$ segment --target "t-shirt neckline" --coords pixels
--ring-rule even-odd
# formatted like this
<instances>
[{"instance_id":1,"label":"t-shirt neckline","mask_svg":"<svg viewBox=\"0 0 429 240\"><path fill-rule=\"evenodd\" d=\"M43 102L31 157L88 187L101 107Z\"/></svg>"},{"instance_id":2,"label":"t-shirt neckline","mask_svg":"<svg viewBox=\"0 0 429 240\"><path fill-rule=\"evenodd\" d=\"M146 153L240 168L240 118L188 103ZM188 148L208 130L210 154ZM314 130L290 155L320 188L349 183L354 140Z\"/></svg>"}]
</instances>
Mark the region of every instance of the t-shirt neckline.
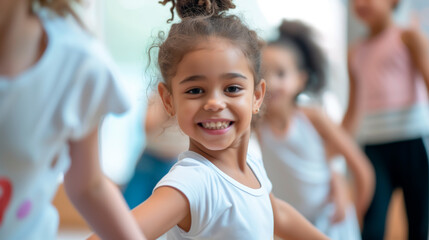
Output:
<instances>
[{"instance_id":1,"label":"t-shirt neckline","mask_svg":"<svg viewBox=\"0 0 429 240\"><path fill-rule=\"evenodd\" d=\"M264 194L265 185L264 185L262 180L259 174L256 170L257 169L253 162L248 160L250 156L247 156L247 163L249 167L257 179L260 185L260 188L256 189L247 186L239 182L225 173L221 170L215 165L206 158L199 154L195 152L191 151L187 151L182 153L179 157L179 161L182 159L186 158L190 158L195 159L201 162L212 169L218 174L230 183L241 190L255 196L260 196Z\"/></svg>"}]
</instances>

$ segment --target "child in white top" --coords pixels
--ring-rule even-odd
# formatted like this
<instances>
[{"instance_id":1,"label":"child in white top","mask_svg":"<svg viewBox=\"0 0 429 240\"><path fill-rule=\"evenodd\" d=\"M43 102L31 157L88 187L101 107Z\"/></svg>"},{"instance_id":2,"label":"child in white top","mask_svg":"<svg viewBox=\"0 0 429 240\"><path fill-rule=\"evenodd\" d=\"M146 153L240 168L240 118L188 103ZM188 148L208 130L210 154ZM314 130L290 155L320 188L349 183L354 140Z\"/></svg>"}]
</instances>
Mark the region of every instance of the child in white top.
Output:
<instances>
[{"instance_id":1,"label":"child in white top","mask_svg":"<svg viewBox=\"0 0 429 240\"><path fill-rule=\"evenodd\" d=\"M329 166L329 154L338 153L343 155L355 179L356 193L355 203L357 211L357 218L361 220L371 199L373 188L373 171L365 156L341 128L337 127L320 111L316 109L299 107L296 102L298 95L303 92L316 93L323 88L325 81L325 62L323 54L312 38L311 30L305 25L296 21L288 21L284 20L279 29L280 33L277 39L269 43L263 52L264 77L267 81L267 91L266 108L261 120L257 124L257 131L261 146L262 154L268 175L272 181L274 194L294 207L320 230L332 239L360 239L359 225L354 209L344 196L344 191L338 176L332 173ZM324 151L326 146L331 151Z\"/></svg>"},{"instance_id":2,"label":"child in white top","mask_svg":"<svg viewBox=\"0 0 429 240\"><path fill-rule=\"evenodd\" d=\"M159 47L158 62L164 81L157 86L166 111L171 115L175 116L182 131L189 136L189 151L182 154L171 170L157 185L151 197L132 211L149 240L154 239L167 232L167 239L273 239L274 234L289 239L327 239L322 234L285 202L279 200L271 194L271 184L266 175L261 159L248 155L248 147L252 114L257 113L265 92L265 83L259 76L261 42L256 33L245 26L239 18L233 15L227 15L224 11L235 7L231 1L198 1L181 0L173 1L173 6L182 18L181 22L172 25L167 38Z\"/></svg>"},{"instance_id":3,"label":"child in white top","mask_svg":"<svg viewBox=\"0 0 429 240\"><path fill-rule=\"evenodd\" d=\"M109 112L121 113L128 109L128 102L112 70L112 65L98 42L87 34L74 20L68 21L59 15L69 6L70 1L39 2L43 7L33 11L31 5L38 1L16 0L8 0L0 2L0 174L0 239L55 239L58 226L58 215L51 202L58 186L59 177L65 172L64 182L67 193L73 203L95 231L106 239L142 239L143 237L118 190L103 174L99 165L98 148L98 125L102 117Z\"/></svg>"}]
</instances>

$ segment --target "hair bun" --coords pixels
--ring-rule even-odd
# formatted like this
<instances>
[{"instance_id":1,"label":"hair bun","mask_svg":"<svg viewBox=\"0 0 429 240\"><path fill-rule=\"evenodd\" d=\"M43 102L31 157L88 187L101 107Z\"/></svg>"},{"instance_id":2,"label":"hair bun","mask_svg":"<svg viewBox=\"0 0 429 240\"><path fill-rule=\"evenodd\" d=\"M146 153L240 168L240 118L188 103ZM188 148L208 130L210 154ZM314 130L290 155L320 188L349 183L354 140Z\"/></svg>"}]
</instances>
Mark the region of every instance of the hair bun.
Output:
<instances>
[{"instance_id":1,"label":"hair bun","mask_svg":"<svg viewBox=\"0 0 429 240\"><path fill-rule=\"evenodd\" d=\"M207 16L217 16L230 9L234 9L236 6L232 2L232 0L166 0L158 2L165 6L168 2L172 2L173 5L170 10L172 14L172 18L167 21L170 22L174 19L174 9L175 9L180 18L194 17Z\"/></svg>"},{"instance_id":2,"label":"hair bun","mask_svg":"<svg viewBox=\"0 0 429 240\"><path fill-rule=\"evenodd\" d=\"M299 40L305 38L309 36L313 36L313 32L312 29L300 21L296 20L283 20L280 26L279 27L280 38L284 39L288 39Z\"/></svg>"}]
</instances>

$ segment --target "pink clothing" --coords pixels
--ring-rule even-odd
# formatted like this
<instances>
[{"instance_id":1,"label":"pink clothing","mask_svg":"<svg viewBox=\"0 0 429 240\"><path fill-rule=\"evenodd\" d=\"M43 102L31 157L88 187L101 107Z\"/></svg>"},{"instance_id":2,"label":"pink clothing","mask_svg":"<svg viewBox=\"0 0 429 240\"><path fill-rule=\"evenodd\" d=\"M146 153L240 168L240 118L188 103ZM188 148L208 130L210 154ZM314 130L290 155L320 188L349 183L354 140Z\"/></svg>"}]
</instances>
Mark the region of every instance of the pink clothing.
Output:
<instances>
[{"instance_id":1,"label":"pink clothing","mask_svg":"<svg viewBox=\"0 0 429 240\"><path fill-rule=\"evenodd\" d=\"M351 72L355 79L359 102L357 106L362 118L361 119L357 137L358 141L363 144L374 144L418 138L429 134L429 114L427 102L427 91L422 76L418 73L413 65L412 60L406 45L402 41L401 36L402 30L395 26L391 26L374 38L369 40L363 41L354 48L354 57L351 63Z\"/></svg>"},{"instance_id":2,"label":"pink clothing","mask_svg":"<svg viewBox=\"0 0 429 240\"><path fill-rule=\"evenodd\" d=\"M370 113L382 110L388 110L399 109L412 106L416 103L427 102L426 88L423 80L421 76L415 69L407 48L402 41L401 36L402 30L396 26L392 26L373 39L362 42L355 47L354 52L354 59L352 59L352 73L356 80L358 91L362 94L358 98L363 101L361 106L364 113Z\"/></svg>"}]
</instances>

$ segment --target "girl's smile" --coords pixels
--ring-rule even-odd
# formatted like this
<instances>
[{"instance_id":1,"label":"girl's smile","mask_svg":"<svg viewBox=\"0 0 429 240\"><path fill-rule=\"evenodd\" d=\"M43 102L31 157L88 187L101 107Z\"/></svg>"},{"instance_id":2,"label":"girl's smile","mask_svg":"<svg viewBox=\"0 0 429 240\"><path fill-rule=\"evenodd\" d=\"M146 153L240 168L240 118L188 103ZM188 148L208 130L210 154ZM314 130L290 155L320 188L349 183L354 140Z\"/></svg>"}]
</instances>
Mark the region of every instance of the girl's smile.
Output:
<instances>
[{"instance_id":1,"label":"girl's smile","mask_svg":"<svg viewBox=\"0 0 429 240\"><path fill-rule=\"evenodd\" d=\"M198 123L199 126L204 129L207 133L215 135L219 135L225 133L229 130L231 126L234 122L229 120L223 119L213 119L209 120Z\"/></svg>"},{"instance_id":2,"label":"girl's smile","mask_svg":"<svg viewBox=\"0 0 429 240\"><path fill-rule=\"evenodd\" d=\"M171 93L165 102L171 114L175 114L182 131L190 137L190 146L197 145L205 151L209 150L214 151L222 150L237 144L242 144L241 138L246 137L250 132L250 124L253 112L259 107L257 101L262 99L263 95L255 93L254 74L246 57L240 49L224 39L218 38L210 38L192 51L186 54L178 65L175 76L171 80Z\"/></svg>"}]
</instances>

